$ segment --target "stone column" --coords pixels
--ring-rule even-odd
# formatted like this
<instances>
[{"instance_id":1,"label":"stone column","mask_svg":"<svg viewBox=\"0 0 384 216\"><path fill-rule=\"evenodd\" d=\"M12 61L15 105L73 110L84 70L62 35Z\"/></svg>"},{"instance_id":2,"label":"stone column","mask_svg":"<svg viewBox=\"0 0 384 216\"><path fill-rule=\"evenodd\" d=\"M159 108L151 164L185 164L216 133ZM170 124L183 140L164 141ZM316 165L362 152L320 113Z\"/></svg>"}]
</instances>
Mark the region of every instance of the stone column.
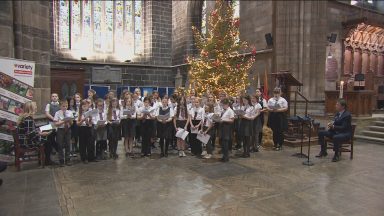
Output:
<instances>
[{"instance_id":1,"label":"stone column","mask_svg":"<svg viewBox=\"0 0 384 216\"><path fill-rule=\"evenodd\" d=\"M346 47L344 53L344 75L347 75L352 74L352 49L350 47Z\"/></svg>"},{"instance_id":2,"label":"stone column","mask_svg":"<svg viewBox=\"0 0 384 216\"><path fill-rule=\"evenodd\" d=\"M353 56L353 74L357 74L361 73L362 67L362 60L361 49L354 49Z\"/></svg>"},{"instance_id":3,"label":"stone column","mask_svg":"<svg viewBox=\"0 0 384 216\"><path fill-rule=\"evenodd\" d=\"M38 113L42 113L45 105L50 99L50 41L49 3L49 1L13 1L13 5L12 9L14 14L14 22L13 22L15 42L15 58L33 61L35 62L34 98L33 100L36 101L38 108ZM28 14L24 11L28 9Z\"/></svg>"},{"instance_id":4,"label":"stone column","mask_svg":"<svg viewBox=\"0 0 384 216\"><path fill-rule=\"evenodd\" d=\"M370 70L374 73L372 74L377 75L377 53L372 52L370 56Z\"/></svg>"},{"instance_id":5,"label":"stone column","mask_svg":"<svg viewBox=\"0 0 384 216\"><path fill-rule=\"evenodd\" d=\"M362 73L365 74L369 69L370 52L369 50L368 50L363 50L362 55Z\"/></svg>"},{"instance_id":6,"label":"stone column","mask_svg":"<svg viewBox=\"0 0 384 216\"><path fill-rule=\"evenodd\" d=\"M384 76L384 54L382 53L378 53L378 64L377 75L380 76Z\"/></svg>"},{"instance_id":7,"label":"stone column","mask_svg":"<svg viewBox=\"0 0 384 216\"><path fill-rule=\"evenodd\" d=\"M12 9L13 5L13 1L1 1L0 4L0 20L1 18L0 27L0 56L7 57L14 57L14 46L13 25L13 11Z\"/></svg>"}]
</instances>

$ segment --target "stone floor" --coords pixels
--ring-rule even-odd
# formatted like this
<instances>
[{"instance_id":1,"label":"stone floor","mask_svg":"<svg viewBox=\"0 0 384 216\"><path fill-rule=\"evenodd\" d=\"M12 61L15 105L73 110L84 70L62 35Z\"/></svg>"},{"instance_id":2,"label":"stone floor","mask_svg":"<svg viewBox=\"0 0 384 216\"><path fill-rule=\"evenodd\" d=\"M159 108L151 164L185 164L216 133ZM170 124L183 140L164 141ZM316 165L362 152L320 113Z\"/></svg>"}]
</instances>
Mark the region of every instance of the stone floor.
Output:
<instances>
[{"instance_id":1,"label":"stone floor","mask_svg":"<svg viewBox=\"0 0 384 216\"><path fill-rule=\"evenodd\" d=\"M237 158L235 154L229 163L221 163L214 159L206 161L192 157L178 158L175 153L164 159L159 159L157 154L153 154L153 159L145 158L126 159L121 155L117 161L109 160L87 164L76 164L72 167L39 169L31 165L16 173L12 168L0 175L4 180L4 184L0 188L0 216L31 215L111 215L115 216L136 215L256 215L365 215L384 215L384 146L380 145L357 143L355 147L355 159L350 161L347 154L343 154L341 162L331 163L331 156L325 159L316 159L311 157L315 165L311 167L302 165L303 159L291 156L298 148L286 148L281 152L265 150L255 154L249 159ZM312 149L317 153L318 146Z\"/></svg>"}]
</instances>

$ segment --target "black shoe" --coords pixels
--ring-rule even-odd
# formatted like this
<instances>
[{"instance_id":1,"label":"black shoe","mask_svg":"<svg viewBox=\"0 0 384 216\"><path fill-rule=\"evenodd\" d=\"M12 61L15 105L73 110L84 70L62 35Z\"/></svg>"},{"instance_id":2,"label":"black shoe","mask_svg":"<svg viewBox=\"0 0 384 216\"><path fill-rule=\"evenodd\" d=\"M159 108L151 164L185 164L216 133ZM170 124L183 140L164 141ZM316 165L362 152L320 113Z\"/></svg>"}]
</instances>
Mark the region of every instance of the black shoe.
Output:
<instances>
[{"instance_id":1,"label":"black shoe","mask_svg":"<svg viewBox=\"0 0 384 216\"><path fill-rule=\"evenodd\" d=\"M161 158L165 156L164 153L161 153L160 156Z\"/></svg>"},{"instance_id":2,"label":"black shoe","mask_svg":"<svg viewBox=\"0 0 384 216\"><path fill-rule=\"evenodd\" d=\"M259 147L255 148L255 151L253 152L259 152Z\"/></svg>"},{"instance_id":3,"label":"black shoe","mask_svg":"<svg viewBox=\"0 0 384 216\"><path fill-rule=\"evenodd\" d=\"M338 162L340 159L338 155L339 154L335 154L332 160L332 162Z\"/></svg>"},{"instance_id":4,"label":"black shoe","mask_svg":"<svg viewBox=\"0 0 384 216\"><path fill-rule=\"evenodd\" d=\"M4 180L0 179L0 187L2 185L3 181Z\"/></svg>"},{"instance_id":5,"label":"black shoe","mask_svg":"<svg viewBox=\"0 0 384 216\"><path fill-rule=\"evenodd\" d=\"M229 162L229 159L227 158L221 158L220 161L223 162Z\"/></svg>"},{"instance_id":6,"label":"black shoe","mask_svg":"<svg viewBox=\"0 0 384 216\"><path fill-rule=\"evenodd\" d=\"M320 158L325 157L328 155L327 152L320 152L319 154L314 157Z\"/></svg>"}]
</instances>

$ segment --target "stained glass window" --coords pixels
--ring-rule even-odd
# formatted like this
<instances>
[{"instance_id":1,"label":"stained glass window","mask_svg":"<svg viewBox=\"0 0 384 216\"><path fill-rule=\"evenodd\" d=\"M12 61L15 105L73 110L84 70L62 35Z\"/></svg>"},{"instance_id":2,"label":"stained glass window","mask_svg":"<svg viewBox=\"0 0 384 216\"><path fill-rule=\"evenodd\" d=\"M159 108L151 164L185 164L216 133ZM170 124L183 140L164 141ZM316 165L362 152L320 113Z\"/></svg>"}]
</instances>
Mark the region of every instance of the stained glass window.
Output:
<instances>
[{"instance_id":1,"label":"stained glass window","mask_svg":"<svg viewBox=\"0 0 384 216\"><path fill-rule=\"evenodd\" d=\"M135 45L135 53L141 53L142 51L141 34L141 26L142 10L142 6L141 1L135 1L135 11L134 9L135 15L135 20L134 24L135 26L135 39L134 37Z\"/></svg>"},{"instance_id":2,"label":"stained glass window","mask_svg":"<svg viewBox=\"0 0 384 216\"><path fill-rule=\"evenodd\" d=\"M62 48L70 48L69 35L70 37L69 26L69 2L65 0L60 0L59 3L59 17L60 15L59 24L59 36L60 40L59 47Z\"/></svg>"},{"instance_id":3,"label":"stained glass window","mask_svg":"<svg viewBox=\"0 0 384 216\"><path fill-rule=\"evenodd\" d=\"M238 0L233 0L234 12L234 18L239 18L240 16L240 1Z\"/></svg>"},{"instance_id":4,"label":"stained glass window","mask_svg":"<svg viewBox=\"0 0 384 216\"><path fill-rule=\"evenodd\" d=\"M57 10L57 20L58 28L57 35L60 49L64 48L73 50L84 49L98 53L108 53L113 54L120 53L124 50L129 49L134 50L135 54L141 54L143 49L142 30L142 0L60 0L55 3Z\"/></svg>"},{"instance_id":5,"label":"stained glass window","mask_svg":"<svg viewBox=\"0 0 384 216\"><path fill-rule=\"evenodd\" d=\"M81 37L81 23L80 4L82 4L78 1L71 1L71 8L72 12L71 17L71 49L77 49L79 48L78 45L80 41Z\"/></svg>"},{"instance_id":6,"label":"stained glass window","mask_svg":"<svg viewBox=\"0 0 384 216\"><path fill-rule=\"evenodd\" d=\"M201 27L201 31L203 35L206 35L207 31L207 15L206 0L204 0L203 3L202 8L202 12Z\"/></svg>"}]
</instances>

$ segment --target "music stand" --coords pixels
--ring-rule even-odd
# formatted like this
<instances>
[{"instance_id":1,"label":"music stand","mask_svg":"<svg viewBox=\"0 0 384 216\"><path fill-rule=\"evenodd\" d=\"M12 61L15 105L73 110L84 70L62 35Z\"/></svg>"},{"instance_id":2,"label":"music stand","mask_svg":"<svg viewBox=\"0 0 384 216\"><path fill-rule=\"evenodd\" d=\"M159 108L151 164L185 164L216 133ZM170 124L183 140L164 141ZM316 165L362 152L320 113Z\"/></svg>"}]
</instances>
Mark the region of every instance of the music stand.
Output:
<instances>
[{"instance_id":1,"label":"music stand","mask_svg":"<svg viewBox=\"0 0 384 216\"><path fill-rule=\"evenodd\" d=\"M302 158L305 157L307 157L307 155L303 154L303 150L304 134L304 119L299 116L295 116L297 117L297 120L300 124L301 122L301 138L300 149L300 153L296 153L291 156Z\"/></svg>"},{"instance_id":2,"label":"music stand","mask_svg":"<svg viewBox=\"0 0 384 216\"><path fill-rule=\"evenodd\" d=\"M303 120L303 121L308 123L309 129L309 134L308 149L307 160L302 163L303 165L312 166L315 164L309 159L310 157L310 153L311 137L312 121L312 119L308 116L306 116Z\"/></svg>"}]
</instances>

